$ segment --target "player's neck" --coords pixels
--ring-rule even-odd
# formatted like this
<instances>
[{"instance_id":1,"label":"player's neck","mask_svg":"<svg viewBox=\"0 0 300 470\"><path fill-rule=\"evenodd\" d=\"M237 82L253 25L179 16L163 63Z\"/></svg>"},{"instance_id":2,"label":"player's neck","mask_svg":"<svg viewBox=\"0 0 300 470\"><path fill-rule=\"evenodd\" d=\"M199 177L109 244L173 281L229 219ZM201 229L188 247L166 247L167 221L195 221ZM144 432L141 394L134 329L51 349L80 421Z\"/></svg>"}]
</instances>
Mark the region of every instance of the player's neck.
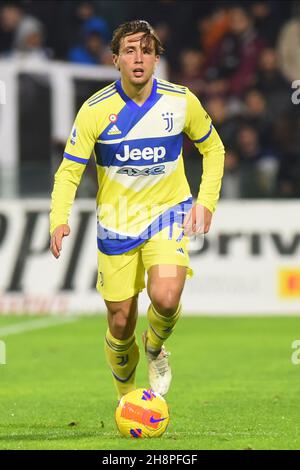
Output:
<instances>
[{"instance_id":1,"label":"player's neck","mask_svg":"<svg viewBox=\"0 0 300 470\"><path fill-rule=\"evenodd\" d=\"M152 90L153 84L153 78L151 77L145 84L141 85L134 85L130 83L122 78L121 81L122 87L127 96L136 103L136 104L141 105L145 102L150 95Z\"/></svg>"}]
</instances>

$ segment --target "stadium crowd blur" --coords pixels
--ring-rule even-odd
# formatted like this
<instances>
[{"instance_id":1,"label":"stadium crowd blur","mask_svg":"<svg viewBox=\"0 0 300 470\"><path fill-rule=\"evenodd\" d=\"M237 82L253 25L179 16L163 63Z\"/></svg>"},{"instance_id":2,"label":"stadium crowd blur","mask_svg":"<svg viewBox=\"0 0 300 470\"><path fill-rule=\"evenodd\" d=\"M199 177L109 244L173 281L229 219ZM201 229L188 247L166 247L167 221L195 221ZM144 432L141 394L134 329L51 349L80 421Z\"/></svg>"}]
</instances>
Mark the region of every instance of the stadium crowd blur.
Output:
<instances>
[{"instance_id":1,"label":"stadium crowd blur","mask_svg":"<svg viewBox=\"0 0 300 470\"><path fill-rule=\"evenodd\" d=\"M200 2L167 0L147 1L84 1L39 1L0 2L0 58L20 58L40 61L61 60L84 65L111 64L111 55L109 45L113 30L118 24L131 19L142 18L148 20L155 28L165 47L165 52L162 59L167 68L170 81L188 86L199 98L211 116L226 148L225 171L221 198L294 198L300 195L300 119L299 106L292 103L292 82L300 78L300 4L296 1L251 1L244 2L212 1ZM186 171L194 196L198 190L201 161L192 143L187 140L185 144L185 157ZM23 113L33 116L30 94ZM39 149L30 150L33 139L29 137L27 148L31 154Z\"/></svg>"}]
</instances>

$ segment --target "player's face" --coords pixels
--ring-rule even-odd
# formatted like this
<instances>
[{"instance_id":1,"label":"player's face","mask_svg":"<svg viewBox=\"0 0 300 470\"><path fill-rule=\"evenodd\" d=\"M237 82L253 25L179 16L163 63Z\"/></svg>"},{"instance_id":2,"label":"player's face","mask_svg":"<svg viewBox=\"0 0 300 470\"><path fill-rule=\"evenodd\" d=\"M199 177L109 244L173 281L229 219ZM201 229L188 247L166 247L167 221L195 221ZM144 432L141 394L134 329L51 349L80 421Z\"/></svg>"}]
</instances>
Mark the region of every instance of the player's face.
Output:
<instances>
[{"instance_id":1,"label":"player's face","mask_svg":"<svg viewBox=\"0 0 300 470\"><path fill-rule=\"evenodd\" d=\"M133 85L144 85L153 75L155 67L159 60L159 56L155 55L155 48L153 40L146 42L142 40L144 33L137 33L124 37L121 41L119 55L114 55L113 57L114 63L120 70L122 78L129 81Z\"/></svg>"}]
</instances>

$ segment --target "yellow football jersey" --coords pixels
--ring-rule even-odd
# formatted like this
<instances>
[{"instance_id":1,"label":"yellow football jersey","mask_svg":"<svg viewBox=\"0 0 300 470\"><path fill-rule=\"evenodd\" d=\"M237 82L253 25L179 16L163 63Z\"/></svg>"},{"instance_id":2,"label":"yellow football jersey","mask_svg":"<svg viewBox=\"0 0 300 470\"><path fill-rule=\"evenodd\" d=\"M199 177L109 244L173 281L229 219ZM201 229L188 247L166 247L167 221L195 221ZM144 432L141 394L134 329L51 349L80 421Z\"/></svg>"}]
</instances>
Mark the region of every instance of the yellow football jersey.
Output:
<instances>
[{"instance_id":1,"label":"yellow football jersey","mask_svg":"<svg viewBox=\"0 0 300 470\"><path fill-rule=\"evenodd\" d=\"M98 218L98 248L105 253L114 254L128 251L164 227L170 214L170 209L175 207L179 214L185 214L191 206L192 200L189 186L185 175L182 152L183 134L187 134L203 155L203 174L197 201L213 212L219 197L224 163L224 147L208 115L197 98L188 88L158 79L153 79L152 92L141 107L126 95L119 80L109 85L96 93L84 103L78 113L66 146L63 160L55 176L50 219L50 228L51 234L58 225L67 223L78 185L89 158L93 155L96 161L99 187L97 196ZM166 215L165 221L161 222L161 215ZM150 234L149 227L155 229Z\"/></svg>"}]
</instances>

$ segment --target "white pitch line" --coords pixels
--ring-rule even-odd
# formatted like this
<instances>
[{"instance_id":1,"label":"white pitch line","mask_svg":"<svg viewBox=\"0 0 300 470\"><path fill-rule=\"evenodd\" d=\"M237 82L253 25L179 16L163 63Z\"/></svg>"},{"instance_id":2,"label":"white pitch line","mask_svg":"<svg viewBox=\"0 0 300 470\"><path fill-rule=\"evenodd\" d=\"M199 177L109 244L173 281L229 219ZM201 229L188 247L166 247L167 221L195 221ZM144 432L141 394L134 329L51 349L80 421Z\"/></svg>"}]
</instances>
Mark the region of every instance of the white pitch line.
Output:
<instances>
[{"instance_id":1,"label":"white pitch line","mask_svg":"<svg viewBox=\"0 0 300 470\"><path fill-rule=\"evenodd\" d=\"M0 328L0 338L6 336L17 334L20 334L25 332L47 328L55 326L59 326L67 323L71 323L78 320L72 316L71 318L57 319L59 318L46 318L38 319L30 321L26 321Z\"/></svg>"}]
</instances>

